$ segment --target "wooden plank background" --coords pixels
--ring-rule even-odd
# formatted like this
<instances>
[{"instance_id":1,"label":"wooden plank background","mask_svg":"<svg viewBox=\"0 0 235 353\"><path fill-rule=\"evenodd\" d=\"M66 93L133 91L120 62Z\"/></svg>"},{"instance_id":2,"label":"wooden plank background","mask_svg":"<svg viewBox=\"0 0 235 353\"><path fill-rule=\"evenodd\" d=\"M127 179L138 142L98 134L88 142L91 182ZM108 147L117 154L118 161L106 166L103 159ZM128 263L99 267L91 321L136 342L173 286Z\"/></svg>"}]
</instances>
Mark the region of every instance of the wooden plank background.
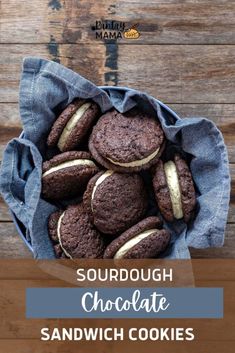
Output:
<instances>
[{"instance_id":1,"label":"wooden plank background","mask_svg":"<svg viewBox=\"0 0 235 353\"><path fill-rule=\"evenodd\" d=\"M18 136L21 130L18 107L18 87L23 56L38 56L59 62L78 72L99 85L107 84L133 87L147 92L168 104L182 117L205 116L214 121L223 132L229 155L232 184L231 202L226 234L225 247L218 249L190 250L193 257L235 257L235 99L235 2L230 0L153 0L149 1L127 0L76 1L72 0L37 0L33 1L1 0L0 70L0 161L5 144L13 137ZM0 257L32 257L16 232L5 204L0 199ZM95 39L91 26L101 19L124 21L130 26L137 23L141 35L138 40L121 39L117 41L103 41Z\"/></svg>"}]
</instances>

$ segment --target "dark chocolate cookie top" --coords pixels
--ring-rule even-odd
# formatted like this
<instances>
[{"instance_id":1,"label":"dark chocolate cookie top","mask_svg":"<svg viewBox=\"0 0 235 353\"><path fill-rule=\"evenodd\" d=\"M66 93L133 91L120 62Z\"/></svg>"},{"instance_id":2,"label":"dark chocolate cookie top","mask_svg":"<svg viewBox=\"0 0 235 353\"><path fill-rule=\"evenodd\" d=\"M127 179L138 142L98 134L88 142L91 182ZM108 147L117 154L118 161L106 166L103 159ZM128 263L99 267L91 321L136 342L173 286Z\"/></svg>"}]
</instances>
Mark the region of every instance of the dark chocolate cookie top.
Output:
<instances>
[{"instance_id":1,"label":"dark chocolate cookie top","mask_svg":"<svg viewBox=\"0 0 235 353\"><path fill-rule=\"evenodd\" d=\"M83 192L90 178L97 173L99 169L95 163L91 158L91 156L88 152L70 151L57 155L50 160L43 163L42 180L42 194L44 198L55 200L59 200L78 196Z\"/></svg>"},{"instance_id":2,"label":"dark chocolate cookie top","mask_svg":"<svg viewBox=\"0 0 235 353\"><path fill-rule=\"evenodd\" d=\"M121 174L108 170L108 171L97 173L89 182L83 198L85 207L93 223L102 233L109 234L118 234L137 222L144 216L147 206L147 196L144 183L142 177L137 174Z\"/></svg>"},{"instance_id":3,"label":"dark chocolate cookie top","mask_svg":"<svg viewBox=\"0 0 235 353\"><path fill-rule=\"evenodd\" d=\"M49 170L49 169L57 166L62 164L63 163L75 160L88 160L93 161L93 164L95 168L97 168L93 159L90 153L89 152L81 151L69 151L57 155L53 157L53 158L49 160L44 162L42 168L42 173L44 173Z\"/></svg>"},{"instance_id":4,"label":"dark chocolate cookie top","mask_svg":"<svg viewBox=\"0 0 235 353\"><path fill-rule=\"evenodd\" d=\"M155 257L164 250L168 244L170 239L170 235L168 231L164 229L161 229L162 225L161 220L157 217L148 217L130 228L110 243L106 249L104 254L104 258L113 258L117 259L134 258L151 258Z\"/></svg>"},{"instance_id":5,"label":"dark chocolate cookie top","mask_svg":"<svg viewBox=\"0 0 235 353\"><path fill-rule=\"evenodd\" d=\"M157 121L155 117L149 116L136 109L133 109L128 112L122 114L115 110L113 110L101 116L94 128L90 137L89 144L89 148L94 158L101 164L108 168L115 170L124 172L130 170L136 171L149 168L150 166L154 164L161 154L164 140L164 134L159 122Z\"/></svg>"},{"instance_id":6,"label":"dark chocolate cookie top","mask_svg":"<svg viewBox=\"0 0 235 353\"><path fill-rule=\"evenodd\" d=\"M61 246L64 252L68 257L73 258L100 258L103 256L104 248L104 242L101 235L95 228L91 223L87 214L84 209L82 204L69 206L60 217L57 228L58 236Z\"/></svg>"}]
</instances>

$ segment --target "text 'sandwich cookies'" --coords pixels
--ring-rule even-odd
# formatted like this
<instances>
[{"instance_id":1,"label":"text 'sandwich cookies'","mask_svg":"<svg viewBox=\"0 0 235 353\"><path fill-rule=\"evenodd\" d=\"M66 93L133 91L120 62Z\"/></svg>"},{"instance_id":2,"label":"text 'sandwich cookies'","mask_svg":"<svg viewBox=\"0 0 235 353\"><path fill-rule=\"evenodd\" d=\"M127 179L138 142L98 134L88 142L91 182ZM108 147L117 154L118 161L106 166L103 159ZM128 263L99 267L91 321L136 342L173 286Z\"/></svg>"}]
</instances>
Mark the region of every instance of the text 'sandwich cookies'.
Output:
<instances>
[{"instance_id":1,"label":"text 'sandwich cookies'","mask_svg":"<svg viewBox=\"0 0 235 353\"><path fill-rule=\"evenodd\" d=\"M93 223L102 233L107 234L114 235L122 232L143 218L147 208L147 196L143 180L141 176L137 174L122 174L109 170L98 173L90 180L83 198L84 205Z\"/></svg>"},{"instance_id":2,"label":"text 'sandwich cookies'","mask_svg":"<svg viewBox=\"0 0 235 353\"><path fill-rule=\"evenodd\" d=\"M92 225L86 212L85 212L82 204L69 206L64 212L61 212L59 218L57 216L57 223L54 218L54 229L49 223L49 233L51 237L55 238L55 232L56 232L60 247L54 248L58 256L62 257L60 251L61 253L61 248L66 257L71 259L80 258L102 258L103 254L105 248L103 239L101 235L96 228Z\"/></svg>"},{"instance_id":3,"label":"text 'sandwich cookies'","mask_svg":"<svg viewBox=\"0 0 235 353\"><path fill-rule=\"evenodd\" d=\"M42 180L42 194L44 198L58 200L69 198L77 196L83 192L90 178L98 172L99 170L95 163L92 159L90 153L87 152L71 151L57 155L50 160L43 163Z\"/></svg>"},{"instance_id":4,"label":"text 'sandwich cookies'","mask_svg":"<svg viewBox=\"0 0 235 353\"><path fill-rule=\"evenodd\" d=\"M47 143L48 147L58 147L61 152L70 151L75 149L81 144L94 123L99 116L100 110L98 106L95 102L91 101L87 101L80 99L76 99L66 107L66 108L59 116L54 123L47 139Z\"/></svg>"},{"instance_id":5,"label":"text 'sandwich cookies'","mask_svg":"<svg viewBox=\"0 0 235 353\"><path fill-rule=\"evenodd\" d=\"M135 172L147 169L156 163L161 154L164 147L164 134L159 122L153 116L148 116L140 111L135 109L134 109L122 114L115 110L108 112L99 118L99 119L93 130L89 140L89 149L94 158L105 168L120 172Z\"/></svg>"},{"instance_id":6,"label":"text 'sandwich cookies'","mask_svg":"<svg viewBox=\"0 0 235 353\"><path fill-rule=\"evenodd\" d=\"M121 259L134 259L153 258L157 257L160 253L164 251L169 243L170 239L170 234L166 229L161 229L162 225L161 220L157 217L148 217L130 228L109 244L104 253L104 259L113 258L118 260Z\"/></svg>"},{"instance_id":7,"label":"text 'sandwich cookies'","mask_svg":"<svg viewBox=\"0 0 235 353\"><path fill-rule=\"evenodd\" d=\"M196 196L192 176L187 163L177 154L174 159L165 163L159 160L156 166L153 167L153 186L157 203L162 215L167 221L172 222L176 219L183 219L186 223L192 218L196 203Z\"/></svg>"}]
</instances>

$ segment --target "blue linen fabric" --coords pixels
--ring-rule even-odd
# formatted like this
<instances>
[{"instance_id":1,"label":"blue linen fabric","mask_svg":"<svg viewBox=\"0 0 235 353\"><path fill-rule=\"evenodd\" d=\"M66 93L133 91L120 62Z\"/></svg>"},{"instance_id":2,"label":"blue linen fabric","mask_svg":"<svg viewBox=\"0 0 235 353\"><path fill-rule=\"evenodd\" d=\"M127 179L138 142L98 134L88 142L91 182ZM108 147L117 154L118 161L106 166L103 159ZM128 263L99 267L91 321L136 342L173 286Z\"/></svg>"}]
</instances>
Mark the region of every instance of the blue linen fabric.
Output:
<instances>
[{"instance_id":1,"label":"blue linen fabric","mask_svg":"<svg viewBox=\"0 0 235 353\"><path fill-rule=\"evenodd\" d=\"M42 162L45 157L46 145L46 139L51 127L59 112L64 108L76 97L93 99L100 107L103 113L114 107L121 112L125 112L137 105L146 111L158 117L168 141L169 153L180 150L189 162L197 192L197 205L195 219L187 225L181 220L165 225L172 233L171 245L162 257L181 259L190 257L188 247L202 248L223 246L224 235L229 205L230 191L230 179L227 152L222 135L213 122L204 118L194 118L180 119L176 114L172 113L158 100L142 92L122 87L98 87L78 74L57 63L37 58L31 57L24 60L20 86L19 100L20 112L24 133L22 138L16 138L9 142L3 156L0 177L0 189L3 196L10 209L25 228L25 235L33 250L35 258L54 258L54 252L48 235L47 226L49 214L57 208L41 198L41 182ZM150 199L149 214L156 214L157 210L153 195ZM151 180L143 173L151 191Z\"/></svg>"}]
</instances>

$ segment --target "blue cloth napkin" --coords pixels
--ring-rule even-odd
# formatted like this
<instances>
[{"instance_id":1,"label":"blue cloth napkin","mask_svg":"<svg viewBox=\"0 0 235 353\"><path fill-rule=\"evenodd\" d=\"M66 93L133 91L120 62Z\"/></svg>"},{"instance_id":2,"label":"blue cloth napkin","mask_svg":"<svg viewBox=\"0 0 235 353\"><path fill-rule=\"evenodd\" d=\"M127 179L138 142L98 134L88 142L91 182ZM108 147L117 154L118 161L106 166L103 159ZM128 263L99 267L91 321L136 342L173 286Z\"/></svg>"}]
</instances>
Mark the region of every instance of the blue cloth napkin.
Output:
<instances>
[{"instance_id":1,"label":"blue cloth napkin","mask_svg":"<svg viewBox=\"0 0 235 353\"><path fill-rule=\"evenodd\" d=\"M190 165L197 192L197 206L195 219L187 225L181 220L164 226L170 229L172 236L171 245L163 257L168 258L190 258L188 247L204 248L222 246L224 241L224 235L229 205L230 191L230 180L227 151L221 133L212 122L204 118L193 118L181 119L171 112L158 100L142 92L127 88L107 87L98 87L78 74L54 62L32 57L24 60L19 93L20 111L24 134L22 138L16 138L9 142L4 153L0 175L0 190L7 204L16 217L26 227L25 236L32 246L35 258L54 258L53 248L48 236L47 223L50 214L57 208L41 198L41 169L46 150L46 139L51 127L59 112L64 108L76 97L93 99L100 106L102 113L114 107L121 112L125 112L137 105L149 113L155 113L160 121L166 136L169 141L168 146L169 152L179 150L183 153ZM149 214L158 212L153 198L150 204Z\"/></svg>"}]
</instances>

